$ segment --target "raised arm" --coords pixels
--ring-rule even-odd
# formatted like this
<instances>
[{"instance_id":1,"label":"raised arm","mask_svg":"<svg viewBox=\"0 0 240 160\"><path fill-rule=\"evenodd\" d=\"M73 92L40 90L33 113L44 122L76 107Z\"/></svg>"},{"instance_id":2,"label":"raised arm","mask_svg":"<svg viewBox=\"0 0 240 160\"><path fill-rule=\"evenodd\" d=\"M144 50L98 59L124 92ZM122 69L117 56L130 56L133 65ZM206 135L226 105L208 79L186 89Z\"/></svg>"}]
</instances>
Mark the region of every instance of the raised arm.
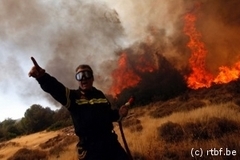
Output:
<instances>
[{"instance_id":1,"label":"raised arm","mask_svg":"<svg viewBox=\"0 0 240 160\"><path fill-rule=\"evenodd\" d=\"M34 58L35 57L31 57L31 59L34 65L28 74L29 76L30 77L39 78L45 74L45 69L43 69L39 66L37 62Z\"/></svg>"},{"instance_id":2,"label":"raised arm","mask_svg":"<svg viewBox=\"0 0 240 160\"><path fill-rule=\"evenodd\" d=\"M55 78L45 72L45 69L41 68L36 61L32 56L31 59L34 65L28 74L30 78L31 77L36 78L36 79L39 83L42 89L46 92L50 94L53 98L64 106L68 107L69 103L69 96L70 92L68 88L67 88Z\"/></svg>"}]
</instances>

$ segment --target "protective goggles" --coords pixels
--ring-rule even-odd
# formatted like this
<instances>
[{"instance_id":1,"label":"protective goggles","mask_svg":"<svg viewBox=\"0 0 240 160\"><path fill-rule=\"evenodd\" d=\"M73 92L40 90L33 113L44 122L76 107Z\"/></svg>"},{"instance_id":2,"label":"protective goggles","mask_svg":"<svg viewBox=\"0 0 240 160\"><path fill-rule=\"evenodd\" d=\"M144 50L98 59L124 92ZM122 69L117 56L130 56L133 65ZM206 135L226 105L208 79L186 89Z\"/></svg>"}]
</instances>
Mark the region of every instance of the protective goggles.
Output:
<instances>
[{"instance_id":1,"label":"protective goggles","mask_svg":"<svg viewBox=\"0 0 240 160\"><path fill-rule=\"evenodd\" d=\"M81 71L77 73L76 74L75 76L76 80L80 81L85 79L89 79L93 78L93 75L91 71L85 70L86 71Z\"/></svg>"}]
</instances>

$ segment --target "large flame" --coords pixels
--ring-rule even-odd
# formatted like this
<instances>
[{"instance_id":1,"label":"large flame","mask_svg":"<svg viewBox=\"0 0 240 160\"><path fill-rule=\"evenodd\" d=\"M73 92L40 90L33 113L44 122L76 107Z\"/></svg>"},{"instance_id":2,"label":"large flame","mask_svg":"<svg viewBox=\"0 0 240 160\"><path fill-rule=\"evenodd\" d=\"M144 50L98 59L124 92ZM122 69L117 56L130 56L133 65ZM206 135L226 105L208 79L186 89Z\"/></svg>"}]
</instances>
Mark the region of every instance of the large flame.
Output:
<instances>
[{"instance_id":1,"label":"large flame","mask_svg":"<svg viewBox=\"0 0 240 160\"><path fill-rule=\"evenodd\" d=\"M121 93L124 89L137 86L138 84L141 80L141 76L139 76L139 74L147 72L151 73L152 72L157 69L156 68L156 64L152 62L155 60L150 58L152 57L146 54L147 53L141 54L130 55L133 57L129 58L129 54L125 51L126 52L122 52L118 61L118 65L116 69L113 71L112 75L113 79L113 83L111 87L110 86L109 94L113 95L115 97ZM130 60L133 59L133 61Z\"/></svg>"},{"instance_id":2,"label":"large flame","mask_svg":"<svg viewBox=\"0 0 240 160\"><path fill-rule=\"evenodd\" d=\"M184 26L183 30L184 34L188 36L189 40L187 46L190 50L191 54L188 62L191 71L189 75L185 75L185 80L189 88L195 89L204 88L202 87L209 88L214 84L218 84L227 83L234 80L238 79L240 75L240 62L235 63L232 67L223 66L219 67L219 73L215 74L211 73L207 68L206 59L208 52L207 48L202 40L202 35L197 29L195 25L197 18L195 14L197 10L193 10L192 12L188 13L184 16ZM157 74L161 69L164 70L164 68L158 68L163 64L161 64L155 60L159 58L154 57L155 52L153 48L153 43L158 44L158 42L152 42L157 39L147 39L145 44L145 48L137 53L132 54L130 50L127 50L121 53L119 58L118 63L117 69L114 70L112 74L113 82L108 93L116 97L124 90L131 87L135 87L140 84L143 80L149 77L142 77L143 73ZM199 9L201 5L196 5L195 8ZM143 46L139 46L140 49ZM161 87L156 89L162 89ZM171 74L170 72L166 74ZM155 84L148 84L151 85Z\"/></svg>"},{"instance_id":3,"label":"large flame","mask_svg":"<svg viewBox=\"0 0 240 160\"><path fill-rule=\"evenodd\" d=\"M213 76L204 68L206 68L205 61L207 53L207 51L203 42L201 42L201 34L196 30L195 25L196 17L193 13L189 13L185 15L185 25L184 30L185 34L189 36L189 41L187 45L190 49L192 54L189 60L189 64L192 70L192 73L187 77L187 81L188 87L195 89L203 87L210 87L213 80Z\"/></svg>"},{"instance_id":4,"label":"large flame","mask_svg":"<svg viewBox=\"0 0 240 160\"><path fill-rule=\"evenodd\" d=\"M216 78L214 79L214 83L222 84L223 83L227 83L234 80L238 79L240 75L240 62L236 62L234 66L230 68L225 66L223 66L219 67L220 72Z\"/></svg>"},{"instance_id":5,"label":"large flame","mask_svg":"<svg viewBox=\"0 0 240 160\"><path fill-rule=\"evenodd\" d=\"M122 53L118 61L118 67L117 69L113 71L112 76L114 80L109 92L109 93L115 97L119 94L120 94L123 89L134 86L138 84L140 80L140 77L136 74L133 71L129 65L128 67L128 57L126 53Z\"/></svg>"},{"instance_id":6,"label":"large flame","mask_svg":"<svg viewBox=\"0 0 240 160\"><path fill-rule=\"evenodd\" d=\"M201 35L197 30L195 26L196 18L195 14L191 13L187 13L184 18L185 21L184 32L189 38L189 41L187 45L191 51L191 56L189 60L189 65L191 68L191 74L186 77L188 86L189 88L196 89L204 87L208 88L209 87L214 83L218 84L227 83L234 80L238 79L240 74L240 62L238 62L233 66L230 68L226 66L223 66L219 67L219 74L214 78L213 74L212 74L206 70L206 66L205 61L208 51L206 49L205 45L201 40Z\"/></svg>"}]
</instances>

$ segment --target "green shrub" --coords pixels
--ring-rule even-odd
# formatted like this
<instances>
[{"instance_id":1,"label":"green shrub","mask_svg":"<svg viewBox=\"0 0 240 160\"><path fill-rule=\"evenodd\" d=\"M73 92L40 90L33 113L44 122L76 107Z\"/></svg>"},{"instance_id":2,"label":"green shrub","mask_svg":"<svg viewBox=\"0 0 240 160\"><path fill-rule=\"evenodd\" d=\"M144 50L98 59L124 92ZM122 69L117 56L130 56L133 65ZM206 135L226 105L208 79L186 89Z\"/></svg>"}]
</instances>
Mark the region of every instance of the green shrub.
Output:
<instances>
[{"instance_id":1,"label":"green shrub","mask_svg":"<svg viewBox=\"0 0 240 160\"><path fill-rule=\"evenodd\" d=\"M71 119L67 119L69 120L58 121L51 125L47 130L48 131L55 131L61 129L65 127L71 126L72 124L72 123Z\"/></svg>"}]
</instances>

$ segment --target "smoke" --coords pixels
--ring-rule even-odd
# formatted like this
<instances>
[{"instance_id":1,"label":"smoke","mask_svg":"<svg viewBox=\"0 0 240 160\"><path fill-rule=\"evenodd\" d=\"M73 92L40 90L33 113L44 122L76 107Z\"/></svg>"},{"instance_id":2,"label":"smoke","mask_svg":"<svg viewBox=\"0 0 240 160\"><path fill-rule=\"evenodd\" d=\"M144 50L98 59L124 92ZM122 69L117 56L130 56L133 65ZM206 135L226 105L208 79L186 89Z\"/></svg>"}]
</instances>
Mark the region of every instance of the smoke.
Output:
<instances>
[{"instance_id":1,"label":"smoke","mask_svg":"<svg viewBox=\"0 0 240 160\"><path fill-rule=\"evenodd\" d=\"M179 48L183 48L182 46L184 39L182 32L182 26L183 24L182 17L186 9L186 5L183 0L176 1L172 0L168 1L160 0L138 1L137 3L134 1L126 1L121 0L111 6L115 7L118 13L126 34L130 43L135 45L136 43L147 42L160 44L160 46L155 46L160 50L162 54L178 64L175 65L180 68L186 65L186 61L187 57L185 54L178 51ZM174 60L177 59L177 61Z\"/></svg>"},{"instance_id":2,"label":"smoke","mask_svg":"<svg viewBox=\"0 0 240 160\"><path fill-rule=\"evenodd\" d=\"M23 92L15 89L21 97L35 98L31 95L41 96L41 92L35 93L36 83L29 82L27 78L27 73L31 68L32 64L30 60L30 56L34 56L41 67L45 68L47 72L54 76L65 85L71 88L77 88L77 84L74 78L75 73L75 69L79 64L84 63L90 64L93 67L95 74L100 80L96 81L96 85L102 85L102 81L110 81L105 78L111 70L101 64L109 64L117 58L113 52L122 47L125 42L123 40L123 30L116 11L110 8L103 2L88 2L71 0L67 2L63 1L56 2L52 1L12 0L4 0L0 2L0 43L7 44L0 54L4 57L9 56L9 62L1 63L1 69L11 71L9 72L1 71L1 77L5 77L3 86L9 86L12 82L12 75L20 75L20 78L14 84L18 84L25 88ZM20 65L8 68L12 63Z\"/></svg>"},{"instance_id":3,"label":"smoke","mask_svg":"<svg viewBox=\"0 0 240 160\"><path fill-rule=\"evenodd\" d=\"M240 31L239 26L240 4L239 0L227 1L222 0L218 1L198 0L187 0L169 1L159 0L155 1L152 0L148 1L141 1L135 4L132 0L125 4L120 2L115 6L121 6L122 10L118 9L120 20L123 20L123 26L126 32L131 38L135 40L134 42L141 42L155 44L156 50L167 58L177 69L182 70L188 67L188 60L191 54L186 45L188 41L188 37L183 32L183 28L184 22L183 18L186 13L193 13L197 16L196 29L202 34L202 39L208 51L206 62L207 69L214 74L217 74L219 67L223 65L230 66L239 61L239 54L240 46L239 48L240 37L238 36Z\"/></svg>"},{"instance_id":4,"label":"smoke","mask_svg":"<svg viewBox=\"0 0 240 160\"><path fill-rule=\"evenodd\" d=\"M219 65L232 65L239 58L240 42L239 32L240 18L240 2L236 0L227 1L223 0L216 1L198 0L151 0L145 1L141 0L137 1L131 0L126 1L122 0L116 1L105 0L99 1L90 0L86 2L74 0L65 1L9 0L1 0L0 5L0 43L4 49L0 50L1 57L11 56L7 63L4 57L0 65L1 69L0 80L4 80L1 86L12 84L12 75L19 75L19 81L15 81L16 87L22 86L24 92L16 89L17 94L31 98L43 93L36 89L36 83L26 77L32 65L30 60L30 56L34 56L40 65L49 73L54 76L65 85L71 88L76 88L77 84L74 78L75 69L79 64L84 63L90 64L94 71L95 81L95 85L104 91L108 90L112 82L111 73L117 66L117 62L120 52L130 48L135 51L130 53L137 54L142 54L143 50L139 49L142 44L151 45L153 52L166 58L169 63L182 73L187 69L190 52L186 45L189 39L183 32L184 21L183 20L184 15L189 12L195 12L197 16L197 22L196 27L202 35L202 40L208 49L207 62L207 68L214 73L217 73ZM14 68L7 72L4 70L9 70L8 64L17 64ZM201 6L196 10L197 4Z\"/></svg>"},{"instance_id":5,"label":"smoke","mask_svg":"<svg viewBox=\"0 0 240 160\"><path fill-rule=\"evenodd\" d=\"M114 66L110 68L100 68L102 64L106 64L118 58L114 55L115 50L117 50L122 47L123 35L123 29L118 18L115 10L109 9L106 5L100 4L85 4L79 3L78 5L70 6L66 7L66 11L64 19L65 24L65 19L67 19L66 27L57 26L61 28L56 28L57 32L50 41L50 45L53 49L53 55L46 67L49 68L49 72L57 76L58 79L65 84L68 84L69 87L73 87L77 84L74 80L75 72L75 68L80 64L90 64L94 71L95 76L98 77L98 81L95 83L101 85L105 79L104 78L111 70Z\"/></svg>"},{"instance_id":6,"label":"smoke","mask_svg":"<svg viewBox=\"0 0 240 160\"><path fill-rule=\"evenodd\" d=\"M156 1L141 1L137 4L129 0L127 4L119 3L115 6L128 9L124 9L124 13L119 12L120 20L124 19L123 27L133 43L130 47L134 52L127 50L128 54L136 54L140 55L146 53L150 56L156 53L160 55L160 60L163 55L171 65L166 65L170 68L165 67L166 70L172 72L164 72L169 76L163 76L164 74L156 72L145 77L140 75L142 79L138 86L124 90L122 94L136 93L140 93L139 98L147 100L160 96L167 95L166 91L169 91L164 87L168 87L169 90L178 92L184 89L184 83L182 83L181 78L178 73L170 69L172 64L183 76L189 73L188 61L191 54L189 48L187 47L188 37L183 32L184 20L184 15L188 13L193 13L197 16L196 27L197 31L202 34L201 39L208 51L206 59L206 70L207 70L216 75L218 72L218 68L223 65L230 67L239 60L239 35L239 23L238 13L239 3L237 0L227 2L225 1L209 1L205 0L185 1L165 1L160 0ZM180 90L177 91L172 88L179 79ZM142 49L142 45L143 43L150 47L150 49ZM162 78L167 79L168 83L161 83ZM176 76L180 77L172 81L169 81ZM155 91L157 90L162 90L162 93ZM121 94L117 99L123 98ZM149 97L144 98L144 95L148 95ZM158 65L164 62L161 60ZM123 50L124 54L126 50Z\"/></svg>"}]
</instances>

